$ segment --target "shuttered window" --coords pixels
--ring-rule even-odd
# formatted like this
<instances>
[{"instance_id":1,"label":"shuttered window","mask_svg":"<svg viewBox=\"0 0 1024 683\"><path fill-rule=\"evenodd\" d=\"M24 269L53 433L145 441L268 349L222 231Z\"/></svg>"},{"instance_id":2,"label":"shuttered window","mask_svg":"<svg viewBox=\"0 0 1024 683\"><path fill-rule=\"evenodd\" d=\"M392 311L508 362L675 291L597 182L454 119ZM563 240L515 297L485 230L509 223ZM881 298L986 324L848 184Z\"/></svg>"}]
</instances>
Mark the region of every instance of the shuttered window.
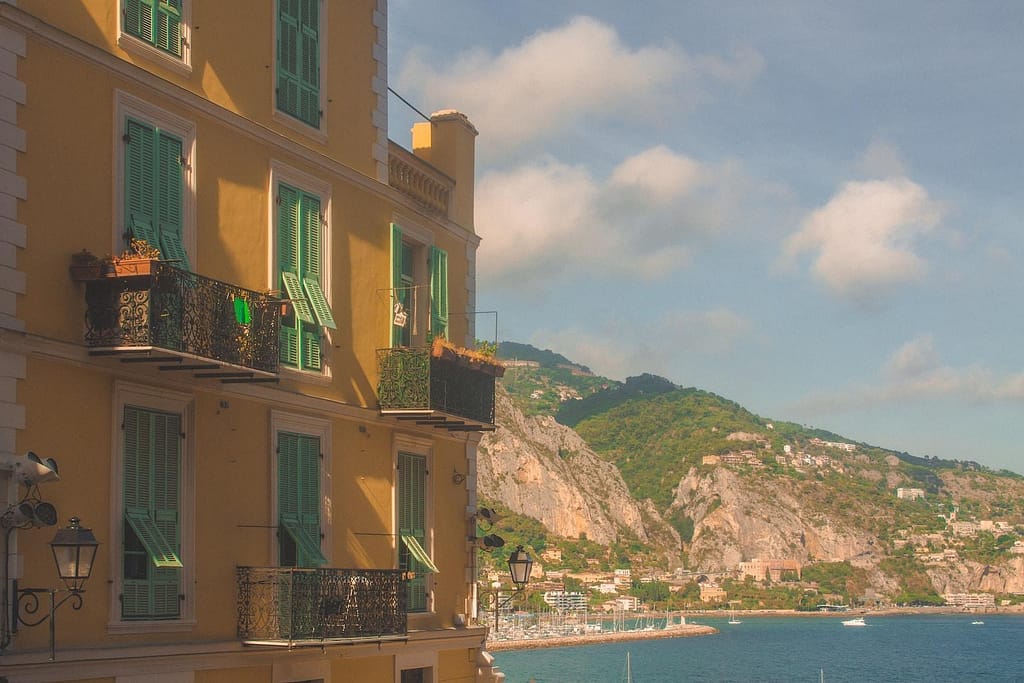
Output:
<instances>
[{"instance_id":1,"label":"shuttered window","mask_svg":"<svg viewBox=\"0 0 1024 683\"><path fill-rule=\"evenodd\" d=\"M181 415L125 405L123 418L124 452L122 476L124 511L122 566L123 576L121 602L123 619L170 619L181 615L181 567L180 550L181 462L182 450Z\"/></svg>"},{"instance_id":2,"label":"shuttered window","mask_svg":"<svg viewBox=\"0 0 1024 683\"><path fill-rule=\"evenodd\" d=\"M448 338L448 261L446 252L436 247L432 247L430 259L431 267L431 280L430 284L431 298L431 316L430 333L432 337L441 337Z\"/></svg>"},{"instance_id":3,"label":"shuttered window","mask_svg":"<svg viewBox=\"0 0 1024 683\"><path fill-rule=\"evenodd\" d=\"M320 495L320 464L321 458L320 441L319 437L287 432L278 432L278 476L279 560L282 566L316 567L327 563L321 551Z\"/></svg>"},{"instance_id":4,"label":"shuttered window","mask_svg":"<svg viewBox=\"0 0 1024 683\"><path fill-rule=\"evenodd\" d=\"M280 360L282 364L302 369L317 371L321 370L321 347L322 327L336 329L336 322L322 287L323 267L323 218L320 197L281 183L278 187L278 253L282 294L292 303L281 327Z\"/></svg>"},{"instance_id":5,"label":"shuttered window","mask_svg":"<svg viewBox=\"0 0 1024 683\"><path fill-rule=\"evenodd\" d=\"M153 46L178 58L182 58L182 0L123 0L122 11L123 26L125 32Z\"/></svg>"},{"instance_id":6,"label":"shuttered window","mask_svg":"<svg viewBox=\"0 0 1024 683\"><path fill-rule=\"evenodd\" d=\"M407 584L407 604L410 612L421 612L427 610L427 573L437 570L430 561L426 549L426 458L420 455L399 452L398 458L398 493L397 497L399 536L399 569L410 573L411 577ZM422 561L421 552L427 561Z\"/></svg>"},{"instance_id":7,"label":"shuttered window","mask_svg":"<svg viewBox=\"0 0 1024 683\"><path fill-rule=\"evenodd\" d=\"M127 117L123 139L125 150L125 235L129 238L141 239L160 250L162 258L179 267L190 271L191 267L183 242L184 161L183 144L180 139L148 123Z\"/></svg>"},{"instance_id":8,"label":"shuttered window","mask_svg":"<svg viewBox=\"0 0 1024 683\"><path fill-rule=\"evenodd\" d=\"M403 238L401 227L396 224L391 225L391 289L392 293L391 346L396 347L412 345L417 332L426 321L420 318L419 306L429 290L429 324L426 342L437 336L449 338L448 255L444 250L432 246L429 250L429 285L417 280L415 264L418 253L421 258L428 257L423 246L414 244Z\"/></svg>"},{"instance_id":9,"label":"shuttered window","mask_svg":"<svg viewBox=\"0 0 1024 683\"><path fill-rule=\"evenodd\" d=\"M276 97L278 109L315 128L320 128L321 109L320 104L320 33L319 0L278 0Z\"/></svg>"}]
</instances>

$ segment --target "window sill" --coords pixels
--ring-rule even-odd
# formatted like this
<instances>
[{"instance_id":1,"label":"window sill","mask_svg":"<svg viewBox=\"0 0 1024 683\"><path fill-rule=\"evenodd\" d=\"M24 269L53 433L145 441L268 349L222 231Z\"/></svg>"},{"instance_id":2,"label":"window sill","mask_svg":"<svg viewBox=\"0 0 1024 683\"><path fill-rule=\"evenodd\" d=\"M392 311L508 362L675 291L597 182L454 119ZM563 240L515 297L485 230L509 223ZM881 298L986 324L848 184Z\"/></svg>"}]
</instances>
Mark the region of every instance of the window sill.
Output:
<instances>
[{"instance_id":1,"label":"window sill","mask_svg":"<svg viewBox=\"0 0 1024 683\"><path fill-rule=\"evenodd\" d=\"M188 61L188 50L183 50L183 54L180 59L148 43L129 34L123 33L118 38L118 46L129 53L157 63L168 69L184 76L189 76L193 73L191 65Z\"/></svg>"},{"instance_id":2,"label":"window sill","mask_svg":"<svg viewBox=\"0 0 1024 683\"><path fill-rule=\"evenodd\" d=\"M287 379L292 381L322 386L328 386L332 378L328 367L321 372L309 371L286 366L279 366L279 372L281 379Z\"/></svg>"},{"instance_id":3,"label":"window sill","mask_svg":"<svg viewBox=\"0 0 1024 683\"><path fill-rule=\"evenodd\" d=\"M169 620L165 621L159 620L148 621L144 620L134 621L119 621L107 623L107 633L111 635L123 635L143 633L163 633L192 632L198 623L193 619L188 620Z\"/></svg>"},{"instance_id":4,"label":"window sill","mask_svg":"<svg viewBox=\"0 0 1024 683\"><path fill-rule=\"evenodd\" d=\"M325 130L312 127L300 120L288 114L277 109L275 104L273 111L273 117L274 121L295 131L321 144L326 144L328 141L328 136Z\"/></svg>"}]
</instances>

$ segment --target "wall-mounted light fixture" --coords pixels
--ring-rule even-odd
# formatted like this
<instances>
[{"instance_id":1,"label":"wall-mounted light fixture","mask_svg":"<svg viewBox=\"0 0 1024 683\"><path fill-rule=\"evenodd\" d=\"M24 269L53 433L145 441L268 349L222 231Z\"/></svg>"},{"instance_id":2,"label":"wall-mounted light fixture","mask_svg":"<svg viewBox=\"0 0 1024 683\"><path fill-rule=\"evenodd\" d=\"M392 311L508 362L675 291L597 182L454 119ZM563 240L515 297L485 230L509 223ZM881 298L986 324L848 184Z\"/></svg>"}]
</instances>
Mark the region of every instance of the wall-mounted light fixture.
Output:
<instances>
[{"instance_id":1,"label":"wall-mounted light fixture","mask_svg":"<svg viewBox=\"0 0 1024 683\"><path fill-rule=\"evenodd\" d=\"M505 600L499 602L501 595L500 588L492 591L482 591L481 594L491 596L494 604L494 622L495 634L498 630L499 618L499 611L524 592L528 583L532 569L533 560L520 544L509 557L508 565L514 590Z\"/></svg>"},{"instance_id":2,"label":"wall-mounted light fixture","mask_svg":"<svg viewBox=\"0 0 1024 683\"><path fill-rule=\"evenodd\" d=\"M19 589L15 580L12 622L12 632L16 632L18 625L35 626L49 620L50 661L55 660L55 622L56 612L61 606L70 601L74 610L82 609L83 601L84 583L90 577L99 543L90 529L81 527L79 518L73 516L68 527L58 530L50 544L57 571L66 588L29 588ZM39 594L49 594L48 610L43 613ZM55 597L59 592L68 594L59 600Z\"/></svg>"}]
</instances>

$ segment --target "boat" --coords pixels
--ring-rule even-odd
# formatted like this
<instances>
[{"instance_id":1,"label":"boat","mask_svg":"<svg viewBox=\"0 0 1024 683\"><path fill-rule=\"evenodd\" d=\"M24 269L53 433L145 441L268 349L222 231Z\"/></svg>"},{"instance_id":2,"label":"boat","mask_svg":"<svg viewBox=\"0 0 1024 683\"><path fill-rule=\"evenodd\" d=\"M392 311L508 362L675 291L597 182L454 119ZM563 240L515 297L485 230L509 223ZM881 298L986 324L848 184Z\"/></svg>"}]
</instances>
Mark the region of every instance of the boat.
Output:
<instances>
[{"instance_id":1,"label":"boat","mask_svg":"<svg viewBox=\"0 0 1024 683\"><path fill-rule=\"evenodd\" d=\"M630 652L627 651L626 666L625 683L633 683L631 664Z\"/></svg>"},{"instance_id":2,"label":"boat","mask_svg":"<svg viewBox=\"0 0 1024 683\"><path fill-rule=\"evenodd\" d=\"M735 610L730 614L730 618L727 623L733 625L741 624L742 622L736 618Z\"/></svg>"},{"instance_id":3,"label":"boat","mask_svg":"<svg viewBox=\"0 0 1024 683\"><path fill-rule=\"evenodd\" d=\"M985 622L980 620L976 620L971 622L972 625L983 625L984 623Z\"/></svg>"},{"instance_id":4,"label":"boat","mask_svg":"<svg viewBox=\"0 0 1024 683\"><path fill-rule=\"evenodd\" d=\"M867 625L863 617L857 617L841 621L843 626L852 627L862 627Z\"/></svg>"}]
</instances>

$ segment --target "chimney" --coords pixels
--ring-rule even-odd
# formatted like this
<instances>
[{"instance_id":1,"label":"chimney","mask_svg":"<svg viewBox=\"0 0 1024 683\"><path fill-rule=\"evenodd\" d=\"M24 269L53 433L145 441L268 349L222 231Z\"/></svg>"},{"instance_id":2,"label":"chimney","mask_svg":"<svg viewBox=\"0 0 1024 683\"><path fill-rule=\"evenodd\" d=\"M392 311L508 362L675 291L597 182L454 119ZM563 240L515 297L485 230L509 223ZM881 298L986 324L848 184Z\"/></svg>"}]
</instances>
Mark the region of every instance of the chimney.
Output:
<instances>
[{"instance_id":1,"label":"chimney","mask_svg":"<svg viewBox=\"0 0 1024 683\"><path fill-rule=\"evenodd\" d=\"M475 138L479 133L465 115L455 110L444 110L432 114L430 122L415 123L412 129L412 145L414 154L455 180L454 192L451 201L450 218L456 223L474 232Z\"/></svg>"}]
</instances>

